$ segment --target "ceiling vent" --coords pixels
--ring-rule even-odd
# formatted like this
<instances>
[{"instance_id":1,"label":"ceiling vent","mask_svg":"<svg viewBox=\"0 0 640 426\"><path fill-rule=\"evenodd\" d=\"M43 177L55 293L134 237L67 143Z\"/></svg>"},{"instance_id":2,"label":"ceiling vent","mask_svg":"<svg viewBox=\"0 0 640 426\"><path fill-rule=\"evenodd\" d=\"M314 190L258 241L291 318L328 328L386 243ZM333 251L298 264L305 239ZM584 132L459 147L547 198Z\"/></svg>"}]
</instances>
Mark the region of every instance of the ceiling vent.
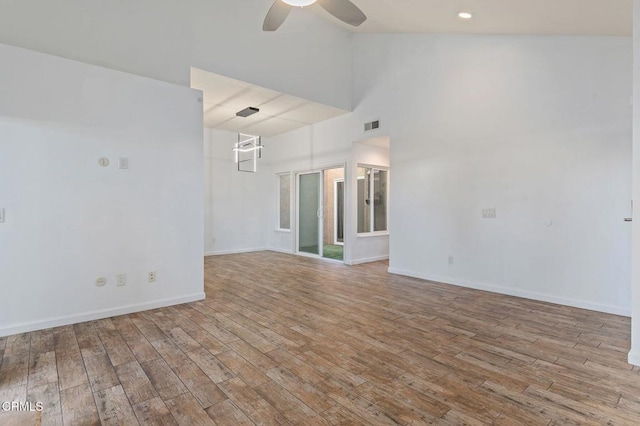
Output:
<instances>
[{"instance_id":1,"label":"ceiling vent","mask_svg":"<svg viewBox=\"0 0 640 426\"><path fill-rule=\"evenodd\" d=\"M248 107L236 113L236 116L245 118L250 116L261 111L257 108L253 107Z\"/></svg>"},{"instance_id":2,"label":"ceiling vent","mask_svg":"<svg viewBox=\"0 0 640 426\"><path fill-rule=\"evenodd\" d=\"M378 120L367 123L365 123L364 128L365 132L375 130L380 128L380 124L379 120Z\"/></svg>"}]
</instances>

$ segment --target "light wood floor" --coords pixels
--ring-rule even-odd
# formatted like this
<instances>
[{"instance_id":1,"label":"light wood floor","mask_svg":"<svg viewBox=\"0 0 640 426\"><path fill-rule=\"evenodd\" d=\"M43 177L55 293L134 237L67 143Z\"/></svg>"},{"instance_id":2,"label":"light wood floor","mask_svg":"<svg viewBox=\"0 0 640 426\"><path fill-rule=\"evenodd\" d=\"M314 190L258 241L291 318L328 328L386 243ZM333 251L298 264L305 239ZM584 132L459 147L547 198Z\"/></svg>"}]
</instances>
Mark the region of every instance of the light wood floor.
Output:
<instances>
[{"instance_id":1,"label":"light wood floor","mask_svg":"<svg viewBox=\"0 0 640 426\"><path fill-rule=\"evenodd\" d=\"M640 424L640 372L626 363L631 322L626 318L465 289L387 274L385 262L353 267L269 252L206 258L206 301L0 339L0 402L18 399L44 402L43 424L179 424L184 425L301 424L506 424L542 425L553 424ZM0 424L36 422L31 416L16 420L14 413L0 413Z\"/></svg>"}]
</instances>

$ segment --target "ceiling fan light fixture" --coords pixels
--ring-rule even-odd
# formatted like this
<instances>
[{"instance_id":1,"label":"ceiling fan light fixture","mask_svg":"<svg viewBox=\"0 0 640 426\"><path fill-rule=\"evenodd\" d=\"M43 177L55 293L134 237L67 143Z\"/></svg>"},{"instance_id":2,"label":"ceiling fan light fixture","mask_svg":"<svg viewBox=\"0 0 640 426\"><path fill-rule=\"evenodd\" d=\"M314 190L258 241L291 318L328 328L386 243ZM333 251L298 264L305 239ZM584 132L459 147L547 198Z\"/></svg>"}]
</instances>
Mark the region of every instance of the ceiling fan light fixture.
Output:
<instances>
[{"instance_id":1,"label":"ceiling fan light fixture","mask_svg":"<svg viewBox=\"0 0 640 426\"><path fill-rule=\"evenodd\" d=\"M472 19L473 18L473 14L469 12L459 12L458 15L459 18L466 20Z\"/></svg>"},{"instance_id":2,"label":"ceiling fan light fixture","mask_svg":"<svg viewBox=\"0 0 640 426\"><path fill-rule=\"evenodd\" d=\"M283 2L292 6L298 7L302 7L309 6L316 2L318 0L282 0Z\"/></svg>"}]
</instances>

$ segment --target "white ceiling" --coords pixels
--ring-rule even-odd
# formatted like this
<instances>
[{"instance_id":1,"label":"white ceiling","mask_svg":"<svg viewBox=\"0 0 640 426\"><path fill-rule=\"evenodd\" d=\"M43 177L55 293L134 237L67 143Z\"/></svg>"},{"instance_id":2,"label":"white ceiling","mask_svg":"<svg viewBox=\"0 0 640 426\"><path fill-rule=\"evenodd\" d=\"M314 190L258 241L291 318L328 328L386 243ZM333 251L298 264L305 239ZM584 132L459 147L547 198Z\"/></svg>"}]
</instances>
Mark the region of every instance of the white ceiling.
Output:
<instances>
[{"instance_id":1,"label":"white ceiling","mask_svg":"<svg viewBox=\"0 0 640 426\"><path fill-rule=\"evenodd\" d=\"M204 118L205 127L270 137L348 113L344 110L307 100L198 69L191 68L191 88L203 90ZM260 112L245 118L236 116L236 113L250 106L259 108Z\"/></svg>"},{"instance_id":2,"label":"white ceiling","mask_svg":"<svg viewBox=\"0 0 640 426\"><path fill-rule=\"evenodd\" d=\"M607 35L630 36L632 32L632 0L351 0L370 18L360 28L354 28L340 22L316 5L310 7L311 11L327 17L346 29L357 32L403 32L436 33L509 34L542 34ZM461 20L457 15L461 11L467 11L474 14L474 18L468 21ZM290 18L296 18L293 13Z\"/></svg>"}]
</instances>

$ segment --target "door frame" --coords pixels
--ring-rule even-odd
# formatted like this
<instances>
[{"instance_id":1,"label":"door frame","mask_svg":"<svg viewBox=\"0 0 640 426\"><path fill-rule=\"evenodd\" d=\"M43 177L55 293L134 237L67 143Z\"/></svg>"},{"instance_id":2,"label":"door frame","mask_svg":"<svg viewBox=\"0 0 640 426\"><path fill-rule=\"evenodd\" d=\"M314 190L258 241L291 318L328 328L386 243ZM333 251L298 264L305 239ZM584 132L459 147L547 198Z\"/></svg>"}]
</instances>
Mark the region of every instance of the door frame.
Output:
<instances>
[{"instance_id":1,"label":"door frame","mask_svg":"<svg viewBox=\"0 0 640 426\"><path fill-rule=\"evenodd\" d=\"M317 214L323 210L324 186L323 182L324 178L324 169L312 170L295 173L296 191L295 189L296 199L295 207L296 215L295 249L294 253L303 256L316 258L318 257L323 258L323 236L322 234L324 226L323 221L323 215L318 217L318 254L303 252L300 249L300 210L299 206L300 200L300 177L306 175L319 174L319 207L317 211Z\"/></svg>"},{"instance_id":2,"label":"door frame","mask_svg":"<svg viewBox=\"0 0 640 426\"><path fill-rule=\"evenodd\" d=\"M294 245L292 252L296 255L318 259L336 263L345 263L345 255L342 261L323 257L323 243L324 239L323 234L324 229L323 216L319 220L319 255L299 251L299 221L300 217L299 212L299 204L300 200L299 187L299 176L307 174L320 173L320 204L322 211L324 208L324 172L327 170L341 168L343 169L345 183L348 176L348 162L343 162L323 166L316 168L293 171L295 189L293 190L294 198L293 208L295 219L295 228L292 238L292 242ZM346 252L346 240L348 221L346 220L347 208L346 204L348 199L347 193L349 192L348 185L345 184L344 192L345 214L345 223L344 225L345 243L343 243Z\"/></svg>"},{"instance_id":3,"label":"door frame","mask_svg":"<svg viewBox=\"0 0 640 426\"><path fill-rule=\"evenodd\" d=\"M346 188L345 181L344 177L340 179L334 179L334 231L333 235L334 245L340 245L344 246L345 235L344 228L346 222L345 217L345 207L346 199L345 192ZM338 186L339 182L343 184L342 192L343 200L343 241L341 242L338 241Z\"/></svg>"}]
</instances>

